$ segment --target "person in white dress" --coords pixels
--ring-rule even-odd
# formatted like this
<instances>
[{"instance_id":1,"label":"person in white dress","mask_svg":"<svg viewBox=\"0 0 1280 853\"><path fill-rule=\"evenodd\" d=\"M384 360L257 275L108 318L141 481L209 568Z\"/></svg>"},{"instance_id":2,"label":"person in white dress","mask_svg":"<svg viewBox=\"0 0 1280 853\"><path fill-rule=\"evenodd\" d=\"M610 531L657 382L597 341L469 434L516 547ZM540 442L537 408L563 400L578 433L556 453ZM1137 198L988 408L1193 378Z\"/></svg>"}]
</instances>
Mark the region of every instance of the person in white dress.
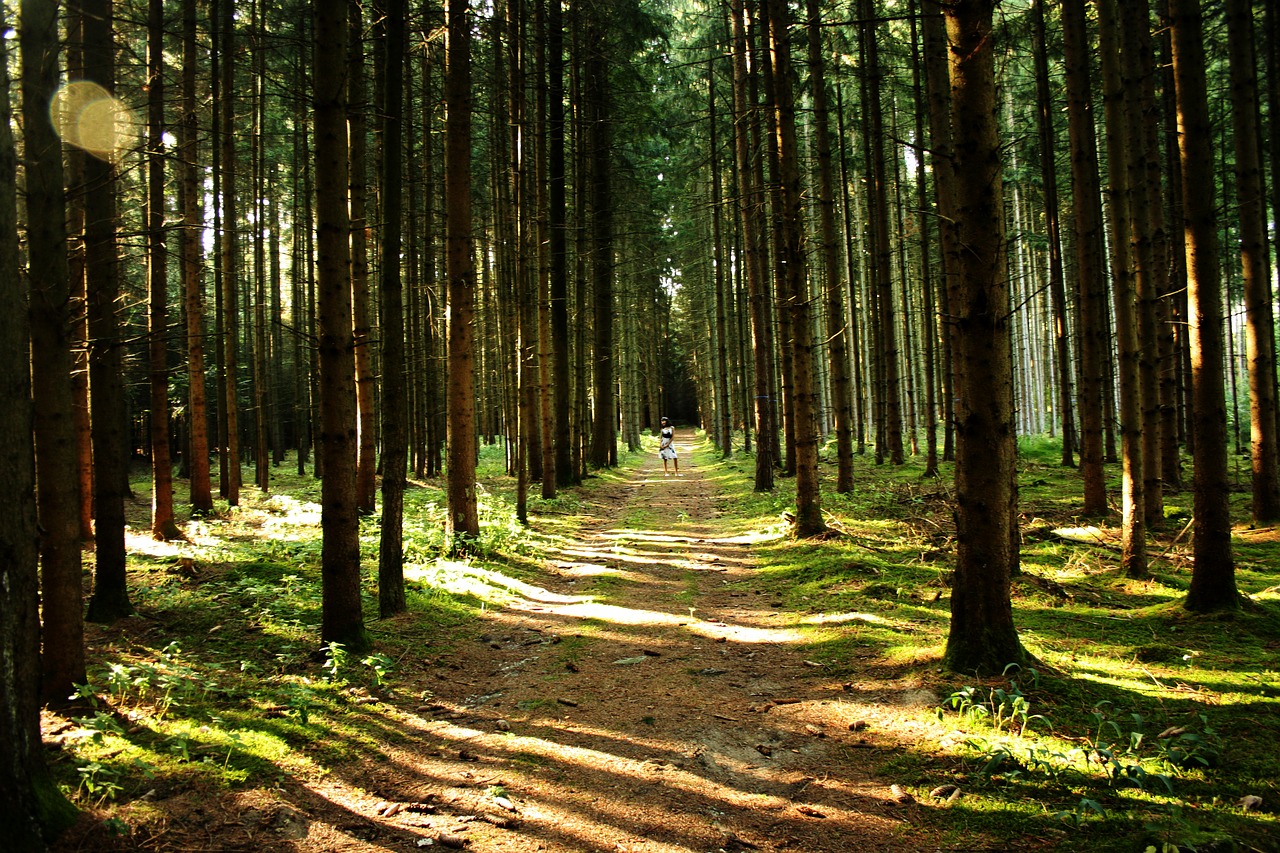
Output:
<instances>
[{"instance_id":1,"label":"person in white dress","mask_svg":"<svg viewBox=\"0 0 1280 853\"><path fill-rule=\"evenodd\" d=\"M676 451L673 444L674 440L674 430L667 417L661 417L660 443L659 454L662 459L664 468L664 476L669 476L669 463L674 466L674 474L679 477L679 463Z\"/></svg>"}]
</instances>

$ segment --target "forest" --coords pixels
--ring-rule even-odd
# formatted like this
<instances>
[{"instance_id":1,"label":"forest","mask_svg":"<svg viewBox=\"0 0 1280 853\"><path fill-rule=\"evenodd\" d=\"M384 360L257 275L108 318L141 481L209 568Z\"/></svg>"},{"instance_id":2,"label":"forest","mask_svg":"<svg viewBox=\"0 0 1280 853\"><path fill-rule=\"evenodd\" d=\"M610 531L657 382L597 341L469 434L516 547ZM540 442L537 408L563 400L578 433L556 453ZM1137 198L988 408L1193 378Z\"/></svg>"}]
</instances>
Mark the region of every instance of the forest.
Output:
<instances>
[{"instance_id":1,"label":"forest","mask_svg":"<svg viewBox=\"0 0 1280 853\"><path fill-rule=\"evenodd\" d=\"M1007 850L1280 851L1280 448L1275 317L1280 203L1280 7L1250 0L315 0L0 0L0 388L0 848L17 851L386 851L439 847L484 853Z\"/></svg>"}]
</instances>

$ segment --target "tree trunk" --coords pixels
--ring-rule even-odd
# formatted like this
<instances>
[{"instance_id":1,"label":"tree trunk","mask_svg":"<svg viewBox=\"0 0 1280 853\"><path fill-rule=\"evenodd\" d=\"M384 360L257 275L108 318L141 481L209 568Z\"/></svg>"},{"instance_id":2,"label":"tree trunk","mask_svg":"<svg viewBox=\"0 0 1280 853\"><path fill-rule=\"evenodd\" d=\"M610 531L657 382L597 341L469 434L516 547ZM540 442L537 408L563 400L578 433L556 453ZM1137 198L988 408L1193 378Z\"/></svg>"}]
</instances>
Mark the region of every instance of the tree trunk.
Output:
<instances>
[{"instance_id":1,"label":"tree trunk","mask_svg":"<svg viewBox=\"0 0 1280 853\"><path fill-rule=\"evenodd\" d=\"M182 120L179 130L182 217L181 272L186 320L186 342L188 377L188 394L190 497L193 515L206 515L213 510L211 487L205 369L204 295L201 269L203 221L200 205L202 194L198 161L199 127L196 83L197 55L197 24L195 0L183 0L183 43Z\"/></svg>"},{"instance_id":2,"label":"tree trunk","mask_svg":"<svg viewBox=\"0 0 1280 853\"><path fill-rule=\"evenodd\" d=\"M955 131L956 227L959 245L965 248L958 254L951 305L957 360L956 432L957 562L952 590L951 625L945 655L946 665L954 672L1000 673L1009 663L1022 663L1027 659L1014 626L1009 583L1018 563L1017 537L1016 442L1014 423L1009 318L1010 311L1001 186L1001 154L997 130L991 0L960 0L945 7L951 51L952 125Z\"/></svg>"},{"instance_id":3,"label":"tree trunk","mask_svg":"<svg viewBox=\"0 0 1280 853\"><path fill-rule=\"evenodd\" d=\"M732 454L732 423L728 374L728 325L726 313L726 289L729 285L725 273L725 259L722 210L723 194L715 90L715 57L708 61L709 142L711 154L711 188L712 248L714 268L714 302L715 318L713 332L716 347L718 368L715 372L716 430L721 457L728 459Z\"/></svg>"},{"instance_id":4,"label":"tree trunk","mask_svg":"<svg viewBox=\"0 0 1280 853\"><path fill-rule=\"evenodd\" d=\"M1275 341L1271 283L1267 268L1267 224L1258 128L1258 98L1251 3L1241 0L1227 0L1236 190L1241 229L1241 259L1243 269L1250 407L1253 523L1264 527L1280 521L1280 471L1278 467Z\"/></svg>"},{"instance_id":5,"label":"tree trunk","mask_svg":"<svg viewBox=\"0 0 1280 853\"><path fill-rule=\"evenodd\" d=\"M913 99L915 118L914 126L917 161L915 179L920 238L920 273L922 297L922 328L921 333L925 391L926 466L923 477L938 477L937 416L938 410L936 345L938 335L932 235L933 231L928 209L929 199L924 152L926 105L922 76L924 70L916 22L913 17L911 25Z\"/></svg>"},{"instance_id":6,"label":"tree trunk","mask_svg":"<svg viewBox=\"0 0 1280 853\"><path fill-rule=\"evenodd\" d=\"M165 232L164 117L164 25L162 0L149 0L148 9L147 76L148 80L147 186L147 274L149 290L148 335L150 379L150 442L153 490L152 501L152 535L159 540L185 539L177 528L174 517L172 470L169 435L168 371L167 244Z\"/></svg>"},{"instance_id":7,"label":"tree trunk","mask_svg":"<svg viewBox=\"0 0 1280 853\"><path fill-rule=\"evenodd\" d=\"M268 362L270 345L267 321L267 287L268 281L267 242L274 243L278 228L275 218L267 218L267 194L273 190L267 187L266 118L266 52L262 39L265 17L262 3L253 6L253 55L252 88L253 131L252 158L253 218L258 225L253 238L253 287L251 353L253 380L255 486L265 495L270 492L270 434L272 390L269 386ZM268 228L272 236L271 240L266 239Z\"/></svg>"},{"instance_id":8,"label":"tree trunk","mask_svg":"<svg viewBox=\"0 0 1280 853\"><path fill-rule=\"evenodd\" d=\"M829 357L837 449L837 492L845 493L853 490L852 438L850 403L849 364L842 292L844 288L836 230L835 200L828 99L826 88L821 29L822 23L818 0L806 0L809 62L818 173L818 192L822 261L824 269Z\"/></svg>"},{"instance_id":9,"label":"tree trunk","mask_svg":"<svg viewBox=\"0 0 1280 853\"><path fill-rule=\"evenodd\" d=\"M445 130L446 277L448 282L447 320L448 354L447 403L447 494L449 513L445 531L453 549L465 549L468 540L479 536L478 506L475 485L476 457L474 371L474 298L475 284L471 200L471 127L472 101L470 63L471 26L468 17L468 0L448 0L446 7Z\"/></svg>"},{"instance_id":10,"label":"tree trunk","mask_svg":"<svg viewBox=\"0 0 1280 853\"><path fill-rule=\"evenodd\" d=\"M1122 463L1122 570L1126 577L1139 578L1147 575L1143 417L1143 400L1140 364L1141 352L1134 277L1129 248L1132 229L1128 162L1136 153L1129 150L1117 38L1119 25L1115 15L1114 0L1096 0L1100 21L1099 29L1109 173L1112 291L1117 355Z\"/></svg>"},{"instance_id":11,"label":"tree trunk","mask_svg":"<svg viewBox=\"0 0 1280 853\"><path fill-rule=\"evenodd\" d=\"M556 380L554 384L556 421L554 440L556 473L558 486L572 485L576 479L571 452L570 342L569 327L565 141L563 32L561 0L548 0L548 144L550 287L551 350Z\"/></svg>"},{"instance_id":12,"label":"tree trunk","mask_svg":"<svg viewBox=\"0 0 1280 853\"><path fill-rule=\"evenodd\" d=\"M318 270L317 302L321 400L320 454L323 458L322 502L322 642L338 642L354 653L370 645L363 623L360 583L359 521L355 490L357 430L350 270L350 224L347 195L348 185L347 119L344 63L332 61L347 49L348 5L344 3L320 3L315 10L315 59L313 68Z\"/></svg>"},{"instance_id":13,"label":"tree trunk","mask_svg":"<svg viewBox=\"0 0 1280 853\"><path fill-rule=\"evenodd\" d=\"M86 619L106 624L133 612L126 584L125 518L124 501L128 493L128 430L123 363L123 343L119 320L120 286L117 240L117 182L115 158L119 152L111 151L86 158L86 229L85 233L90 353L90 384L93 438L96 565L94 589ZM109 86L114 82L115 71L111 0L87 0L82 4L86 76Z\"/></svg>"},{"instance_id":14,"label":"tree trunk","mask_svg":"<svg viewBox=\"0 0 1280 853\"><path fill-rule=\"evenodd\" d=\"M224 476L219 488L230 506L238 506L241 481L238 390L239 328L238 311L239 251L236 183L237 163L236 151L235 44L234 3L230 0L221 0L221 43L218 51L221 64L221 81L219 93L221 130L220 134L221 214L222 226L220 252L221 275L222 359L223 383L222 416L225 421L222 452Z\"/></svg>"},{"instance_id":15,"label":"tree trunk","mask_svg":"<svg viewBox=\"0 0 1280 853\"><path fill-rule=\"evenodd\" d=\"M31 379L42 392L34 400L34 429L38 493L41 599L43 619L40 694L42 703L65 703L77 684L86 682L84 647L82 569L79 517L80 501L72 382L71 319L72 302L68 267L62 148L50 119L49 108L58 85L58 4L36 0L24 0L21 8L22 108L26 163L26 234L30 287ZM4 272L6 285L18 286L17 272ZM0 234L7 252L10 235L17 232L7 226ZM3 151L5 169L12 169L12 150ZM11 215L8 198L0 214ZM9 132L6 121L0 139Z\"/></svg>"},{"instance_id":16,"label":"tree trunk","mask_svg":"<svg viewBox=\"0 0 1280 853\"><path fill-rule=\"evenodd\" d=\"M1128 174L1126 179L1131 230L1129 238L1129 260L1133 271L1134 293L1137 300L1137 326L1142 435L1144 524L1149 530L1163 527L1163 492L1161 476L1161 429L1156 322L1158 297L1164 290L1165 271L1157 263L1157 240L1163 241L1158 151L1147 144L1155 145L1154 133L1148 140L1147 116L1154 116L1154 88L1150 38L1150 16L1146 0L1127 0L1121 5L1122 61L1121 68Z\"/></svg>"},{"instance_id":17,"label":"tree trunk","mask_svg":"<svg viewBox=\"0 0 1280 853\"><path fill-rule=\"evenodd\" d=\"M1103 409L1105 354L1109 339L1103 261L1103 241L1098 164L1092 98L1090 50L1087 38L1084 0L1063 0L1062 18L1073 196L1074 238L1080 359L1079 404L1081 427L1080 463L1083 485L1083 514L1088 517L1101 518L1107 511L1106 486L1103 465Z\"/></svg>"},{"instance_id":18,"label":"tree trunk","mask_svg":"<svg viewBox=\"0 0 1280 853\"><path fill-rule=\"evenodd\" d=\"M400 257L401 253L402 216L403 74L405 46L405 0L385 0L375 17L382 44L380 116L382 145L380 186L382 235L381 260L381 339L383 376L381 417L383 445L382 502L378 574L380 616L386 618L406 609L403 568L403 505L407 467L405 339Z\"/></svg>"},{"instance_id":19,"label":"tree trunk","mask_svg":"<svg viewBox=\"0 0 1280 853\"><path fill-rule=\"evenodd\" d=\"M613 307L614 250L613 241L613 205L610 170L611 136L610 127L611 115L607 31L598 11L597 18L588 22L586 39L585 80L585 96L591 110L588 143L591 166L590 202L591 212L593 366L593 391L592 434L590 463L599 469L616 463L617 396L614 378Z\"/></svg>"},{"instance_id":20,"label":"tree trunk","mask_svg":"<svg viewBox=\"0 0 1280 853\"><path fill-rule=\"evenodd\" d=\"M1052 306L1058 413L1062 431L1061 465L1074 468L1075 433L1070 341L1068 337L1068 318L1063 267L1054 122L1056 111L1051 94L1045 21L1045 0L1036 0L1033 6L1039 148L1045 208L1045 220L1049 259L1049 284Z\"/></svg>"},{"instance_id":21,"label":"tree trunk","mask_svg":"<svg viewBox=\"0 0 1280 853\"><path fill-rule=\"evenodd\" d=\"M743 231L743 265L746 271L751 318L752 348L754 356L755 398L754 408L757 440L754 489L758 492L773 491L773 451L776 439L770 380L772 369L772 327L768 315L766 289L760 255L763 249L755 220L757 208L763 204L763 192L755 178L756 171L752 163L749 130L751 119L748 104L747 32L743 0L730 0L732 20L735 155L739 174L738 206Z\"/></svg>"},{"instance_id":22,"label":"tree trunk","mask_svg":"<svg viewBox=\"0 0 1280 853\"><path fill-rule=\"evenodd\" d=\"M949 303L960 250L955 229L955 174L954 170L946 28L938 2L927 2L921 27L925 58L926 88L929 115L930 161L933 170L941 255L939 302L941 318L950 317ZM954 349L951 344L953 324L945 321L941 323L943 411L944 433L943 459L948 461L954 458Z\"/></svg>"},{"instance_id":23,"label":"tree trunk","mask_svg":"<svg viewBox=\"0 0 1280 853\"><path fill-rule=\"evenodd\" d=\"M548 156L547 11L544 4L538 2L535 6L535 99L533 129L533 183L536 188L537 298L538 340L538 383L541 471L541 496L545 501L556 497L558 486L556 448L556 432L558 424L556 415L553 366L550 290L551 272L551 248L550 195L548 183Z\"/></svg>"},{"instance_id":24,"label":"tree trunk","mask_svg":"<svg viewBox=\"0 0 1280 853\"><path fill-rule=\"evenodd\" d=\"M878 355L883 373L884 403L883 407L884 431L880 437L891 464L901 465L904 461L902 428L900 354L897 343L891 273L892 263L889 235L887 169L883 112L881 105L881 72L877 39L877 27L869 22L866 42L868 83L868 134L871 145L871 183L869 200L874 221L874 287L877 297L875 320L878 330ZM863 21L876 21L870 0L861 0Z\"/></svg>"},{"instance_id":25,"label":"tree trunk","mask_svg":"<svg viewBox=\"0 0 1280 853\"><path fill-rule=\"evenodd\" d=\"M777 131L782 210L781 256L777 259L784 271L786 290L780 296L790 317L793 340L793 379L791 386L794 399L796 471L796 535L802 537L815 536L827 530L821 512L818 464L819 441L817 395L814 377L812 332L805 266L803 200L797 146L790 46L788 35L789 13L784 0L765 0L768 15L775 98L774 125Z\"/></svg>"},{"instance_id":26,"label":"tree trunk","mask_svg":"<svg viewBox=\"0 0 1280 853\"><path fill-rule=\"evenodd\" d=\"M76 819L76 810L61 794L45 763L41 734L38 696L41 686L37 508L32 425L32 394L27 316L21 309L0 312L0 424L0 551L0 744L0 814L7 848L17 851L41 851ZM17 216L17 165L8 97L0 101L0 298L6 306L21 306L26 299L20 267ZM43 114L56 58L56 3L23 2L22 9L22 41L24 66L24 108L29 110L37 97ZM40 207L48 215L59 185L47 183L53 159L61 167L46 113L37 119L42 125L34 136L43 143L33 151L28 138L28 158L39 152ZM44 250L55 249L63 221L39 223ZM0 93L10 91L8 47L0 40ZM76 518L69 506L62 527ZM7 14L0 10L0 26L8 29ZM69 444L63 447L63 455L71 457ZM65 288L65 276L54 286Z\"/></svg>"},{"instance_id":27,"label":"tree trunk","mask_svg":"<svg viewBox=\"0 0 1280 853\"><path fill-rule=\"evenodd\" d=\"M67 229L68 235L67 260L71 304L68 309L71 320L70 343L73 361L73 371L71 375L77 478L79 482L79 519L80 539L85 542L93 540L93 469L91 428L89 404L89 356L84 232L85 220L85 183L84 170L87 153L76 146L65 146ZM84 79L84 50L82 30L83 17L80 0L66 0L67 78Z\"/></svg>"},{"instance_id":28,"label":"tree trunk","mask_svg":"<svg viewBox=\"0 0 1280 853\"><path fill-rule=\"evenodd\" d=\"M1194 430L1194 566L1185 608L1199 612L1239 608L1240 598L1235 582L1231 541L1222 332L1222 305L1213 176L1206 164L1213 163L1211 126L1208 107L1202 17L1199 0L1168 0L1178 112L1181 117L1179 148L1182 171L1188 286Z\"/></svg>"},{"instance_id":29,"label":"tree trunk","mask_svg":"<svg viewBox=\"0 0 1280 853\"><path fill-rule=\"evenodd\" d=\"M374 409L374 371L372 355L370 289L369 282L367 196L367 138L368 108L365 82L362 1L349 0L350 14L348 55L348 120L350 147L349 199L351 222L351 278L355 349L356 388L358 412L358 457L355 488L357 510L362 515L372 514L375 509L376 483L376 415Z\"/></svg>"}]
</instances>

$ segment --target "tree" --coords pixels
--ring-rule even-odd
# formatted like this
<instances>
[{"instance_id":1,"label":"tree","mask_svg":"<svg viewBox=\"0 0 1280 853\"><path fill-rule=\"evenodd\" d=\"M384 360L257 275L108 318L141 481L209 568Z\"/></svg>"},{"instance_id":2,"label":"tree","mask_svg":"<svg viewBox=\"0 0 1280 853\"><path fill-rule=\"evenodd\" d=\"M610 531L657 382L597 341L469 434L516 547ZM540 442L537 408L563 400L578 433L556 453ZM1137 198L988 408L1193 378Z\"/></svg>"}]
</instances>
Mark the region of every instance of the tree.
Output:
<instances>
[{"instance_id":1,"label":"tree","mask_svg":"<svg viewBox=\"0 0 1280 853\"><path fill-rule=\"evenodd\" d=\"M35 399L34 420L40 535L41 592L43 610L41 699L47 703L65 702L77 684L86 681L83 633L83 591L79 518L80 500L73 403L71 335L72 307L68 264L62 147L50 119L49 108L58 84L58 4L38 0L25 0L21 7L22 107L26 157L27 248L30 284L31 366L33 382L42 389Z\"/></svg>"},{"instance_id":2,"label":"tree","mask_svg":"<svg viewBox=\"0 0 1280 853\"><path fill-rule=\"evenodd\" d=\"M445 134L445 168L444 183L446 214L445 227L447 298L447 486L448 518L445 532L453 548L464 547L466 540L479 536L478 504L475 483L476 460L474 350L474 306L475 276L471 200L471 140L472 112L469 0L450 0L446 3Z\"/></svg>"},{"instance_id":3,"label":"tree","mask_svg":"<svg viewBox=\"0 0 1280 853\"><path fill-rule=\"evenodd\" d=\"M241 481L238 387L239 337L238 300L239 264L238 217L236 183L237 179L235 69L236 53L234 3L230 0L220 0L220 44L215 52L219 56L221 77L218 95L220 130L221 232L220 236L221 316L222 320L221 361L223 387L220 414L225 423L224 442L220 456L223 472L219 490L230 506L238 506Z\"/></svg>"},{"instance_id":4,"label":"tree","mask_svg":"<svg viewBox=\"0 0 1280 853\"><path fill-rule=\"evenodd\" d=\"M41 740L38 696L40 676L40 627L37 603L37 536L30 366L26 313L11 309L0 313L0 387L5 403L0 409L0 503L5 509L0 515L0 744L0 819L4 826L6 848L23 851L39 851L74 820L76 812L59 791L45 764ZM5 39L0 44L0 141L0 296L9 307L24 303L20 271L16 199L16 158L10 120L8 60ZM23 24L35 27L35 43L24 38L24 54L38 43L49 49L57 42L41 12L56 20L56 4L26 3L23 8ZM23 59L41 68L46 54ZM24 103L40 90L33 85L24 95ZM47 4L47 11L31 8Z\"/></svg>"},{"instance_id":5,"label":"tree","mask_svg":"<svg viewBox=\"0 0 1280 853\"><path fill-rule=\"evenodd\" d=\"M350 67L348 74L349 170L350 246L352 301L354 321L356 387L358 414L358 456L355 487L357 507L362 515L372 514L375 508L376 480L376 414L374 410L374 373L372 353L368 248L367 189L367 118L368 110L364 70L363 3L358 0L348 0L351 18L348 29L349 49L347 56Z\"/></svg>"},{"instance_id":6,"label":"tree","mask_svg":"<svg viewBox=\"0 0 1280 853\"><path fill-rule=\"evenodd\" d=\"M747 17L744 0L731 0L730 7L733 49L734 133L735 159L738 171L738 209L743 237L742 254L748 285L755 384L754 404L757 444L754 488L756 492L771 491L773 487L774 449L776 445L776 423L771 390L771 378L773 371L773 342L772 325L769 318L763 244L756 212L763 207L763 189L757 179L757 168L752 156L751 129L754 124L754 109L749 106Z\"/></svg>"},{"instance_id":7,"label":"tree","mask_svg":"<svg viewBox=\"0 0 1280 853\"><path fill-rule=\"evenodd\" d=\"M614 286L613 206L610 169L611 137L610 131L611 115L607 30L602 7L595 7L590 14L585 36L584 91L589 118L589 130L591 241L593 357L591 465L604 468L616 463L617 396L615 391L613 342Z\"/></svg>"},{"instance_id":8,"label":"tree","mask_svg":"<svg viewBox=\"0 0 1280 853\"><path fill-rule=\"evenodd\" d=\"M848 354L840 259L836 235L835 200L828 100L822 51L821 16L818 0L807 0L808 55L813 96L814 129L818 170L818 187L821 245L830 353L831 381L837 443L837 492L845 493L853 489L851 416L849 398Z\"/></svg>"},{"instance_id":9,"label":"tree","mask_svg":"<svg viewBox=\"0 0 1280 853\"><path fill-rule=\"evenodd\" d=\"M821 512L819 471L817 466L819 438L817 400L814 377L812 329L804 250L803 198L798 159L790 45L788 35L789 16L784 0L765 0L769 22L769 50L772 60L775 99L774 126L777 134L782 208L780 217L782 254L777 260L783 268L786 291L779 296L790 316L794 343L792 388L795 425L796 485L796 535L803 537L815 536L827 530Z\"/></svg>"},{"instance_id":10,"label":"tree","mask_svg":"<svg viewBox=\"0 0 1280 853\"><path fill-rule=\"evenodd\" d=\"M364 650L370 644L363 624L360 584L359 520L355 489L356 461L356 414L354 348L350 271L350 223L347 199L347 171L348 165L345 66L332 58L345 55L349 7L343 3L323 3L316 7L313 79L316 174L318 348L320 364L321 414L320 454L323 458L322 502L322 642L339 642L352 651Z\"/></svg>"},{"instance_id":11,"label":"tree","mask_svg":"<svg viewBox=\"0 0 1280 853\"><path fill-rule=\"evenodd\" d=\"M866 137L870 145L869 169L870 173L869 203L874 248L872 272L874 283L871 289L875 310L873 324L875 331L878 383L883 400L877 420L883 425L877 440L877 460L887 449L890 463L898 466L904 462L901 404L901 380L891 276L892 264L889 234L889 212L884 123L881 94L883 72L880 67L877 30L870 0L861 0L862 17L866 28L863 43L866 53L866 103L869 125Z\"/></svg>"},{"instance_id":12,"label":"tree","mask_svg":"<svg viewBox=\"0 0 1280 853\"><path fill-rule=\"evenodd\" d=\"M558 380L554 384L556 421L554 437L555 468L558 485L569 486L577 479L571 456L572 448L570 382L570 351L567 236L563 39L561 0L549 0L547 34L549 249L549 292L553 371Z\"/></svg>"},{"instance_id":13,"label":"tree","mask_svg":"<svg viewBox=\"0 0 1280 853\"><path fill-rule=\"evenodd\" d=\"M383 444L382 511L379 556L379 613L384 618L405 609L403 562L403 505L407 468L405 337L401 268L402 196L401 192L404 100L405 0L385 0L376 18L384 57L379 65L380 117L382 144L380 198L382 227L381 269L383 394L381 415Z\"/></svg>"},{"instance_id":14,"label":"tree","mask_svg":"<svg viewBox=\"0 0 1280 853\"><path fill-rule=\"evenodd\" d=\"M1250 409L1252 480L1252 509L1254 525L1269 525L1280 521L1280 451L1277 421L1276 361L1272 290L1267 267L1267 230L1261 156L1259 150L1257 81L1251 4L1242 0L1228 0L1227 11L1237 201L1240 213L1241 237L1241 262L1243 268Z\"/></svg>"},{"instance_id":15,"label":"tree","mask_svg":"<svg viewBox=\"0 0 1280 853\"><path fill-rule=\"evenodd\" d=\"M148 83L147 158L147 274L149 291L148 336L150 379L150 446L152 466L152 535L161 541L183 538L174 520L172 469L169 428L168 335L167 243L165 234L164 51L164 10L162 0L148 0L147 77Z\"/></svg>"},{"instance_id":16,"label":"tree","mask_svg":"<svg viewBox=\"0 0 1280 853\"><path fill-rule=\"evenodd\" d=\"M1122 570L1126 577L1137 578L1147 575L1144 455L1143 391L1140 361L1142 354L1137 301L1141 294L1135 289L1135 268L1142 265L1131 261L1129 244L1133 230L1129 162L1139 152L1131 151L1127 134L1124 97L1117 40L1119 28L1113 0L1097 0L1100 22L1104 105L1110 188L1109 222L1111 239L1112 301L1115 320L1122 455Z\"/></svg>"},{"instance_id":17,"label":"tree","mask_svg":"<svg viewBox=\"0 0 1280 853\"><path fill-rule=\"evenodd\" d=\"M1198 612L1239 608L1240 598L1235 584L1229 506L1225 391L1223 373L1222 306L1213 179L1205 164L1213 162L1212 138L1207 98L1202 15L1199 0L1169 0L1169 12L1178 113L1180 117L1179 148L1184 206L1193 400L1194 448L1194 510L1193 543L1194 567L1185 607Z\"/></svg>"},{"instance_id":18,"label":"tree","mask_svg":"<svg viewBox=\"0 0 1280 853\"><path fill-rule=\"evenodd\" d=\"M1107 512L1106 486L1103 468L1103 405L1105 358L1108 336L1098 160L1091 93L1091 54L1087 38L1084 0L1063 0L1062 15L1075 240L1077 323L1080 333L1079 407L1081 426L1080 467L1083 484L1083 511L1086 516L1101 517Z\"/></svg>"},{"instance_id":19,"label":"tree","mask_svg":"<svg viewBox=\"0 0 1280 853\"><path fill-rule=\"evenodd\" d=\"M955 154L957 258L950 302L956 352L956 486L957 560L952 590L951 623L944 660L952 671L998 673L1010 663L1022 663L1026 657L1013 623L1009 581L1018 564L1017 533L1016 453L1009 318L1010 310L1001 182L1001 154L997 131L992 20L994 0L960 0L945 7L951 56L950 71Z\"/></svg>"},{"instance_id":20,"label":"tree","mask_svg":"<svg viewBox=\"0 0 1280 853\"><path fill-rule=\"evenodd\" d=\"M1076 442L1070 366L1071 358L1063 264L1054 124L1055 106L1050 93L1047 38L1043 0L1035 0L1033 7L1034 37L1039 145L1044 192L1046 229L1049 246L1049 283L1052 300L1055 368L1059 393L1058 406L1062 429L1062 465L1074 468L1074 446Z\"/></svg>"},{"instance_id":21,"label":"tree","mask_svg":"<svg viewBox=\"0 0 1280 853\"><path fill-rule=\"evenodd\" d=\"M180 263L186 321L186 346L188 375L189 471L190 501L194 515L206 515L213 510L209 457L207 401L205 382L204 292L201 271L203 218L200 205L201 193L198 157L199 124L196 82L197 60L197 24L195 0L183 0L183 31L182 118L179 129L182 222Z\"/></svg>"},{"instance_id":22,"label":"tree","mask_svg":"<svg viewBox=\"0 0 1280 853\"><path fill-rule=\"evenodd\" d=\"M124 502L129 490L127 475L127 416L124 377L123 342L120 325L120 285L117 237L117 202L116 147L93 152L85 161L85 264L87 273L90 391L92 422L96 560L95 583L86 619L107 623L133 613L126 584L125 517ZM113 85L115 75L112 0L85 0L82 5L85 70L87 78Z\"/></svg>"}]
</instances>

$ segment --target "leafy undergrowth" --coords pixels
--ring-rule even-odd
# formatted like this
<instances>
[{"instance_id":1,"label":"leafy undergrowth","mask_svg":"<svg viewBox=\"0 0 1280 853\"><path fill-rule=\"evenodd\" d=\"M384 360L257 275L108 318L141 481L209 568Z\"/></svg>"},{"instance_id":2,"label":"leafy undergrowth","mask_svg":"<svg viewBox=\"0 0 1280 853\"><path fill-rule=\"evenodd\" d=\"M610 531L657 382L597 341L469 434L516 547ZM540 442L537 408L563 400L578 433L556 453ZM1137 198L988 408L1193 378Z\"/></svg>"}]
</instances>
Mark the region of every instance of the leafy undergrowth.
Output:
<instances>
[{"instance_id":1,"label":"leafy undergrowth","mask_svg":"<svg viewBox=\"0 0 1280 853\"><path fill-rule=\"evenodd\" d=\"M1280 592L1273 567L1280 564L1280 535L1240 528L1236 537L1237 579L1247 602L1236 614L1200 618L1181 609L1191 567L1185 526L1190 496L1168 496L1169 525L1151 539L1152 579L1134 582L1118 575L1115 529L1080 523L1078 473L1059 467L1054 442L1042 439L1022 447L1023 573L1014 583L1016 622L1036 665L990 680L942 673L954 555L949 466L938 481L922 479L918 461L896 468L858 457L855 491L822 496L834 537L803 543L782 537L793 484L784 477L772 495L751 492L754 458L745 454L721 463L703 443L695 457L717 497L717 528L725 537L752 533L758 571L741 584L773 598L787 621L808 635L807 657L848 690L893 683L930 690L937 700L909 712L907 747L887 753L879 772L933 808L926 819L956 847L979 835L1017 848L1029 838L1051 839L1056 850L1280 849L1280 756L1273 746L1280 740ZM403 695L453 665L446 653L462 640L484 635L488 613L539 577L539 555L573 541L579 529L609 512L599 495L626 479L634 457L550 501L530 499L531 529L518 526L499 446L482 452L482 536L469 559L445 558L443 536L444 495L439 481L416 483L405 499L409 613L375 622L377 519L364 523L365 606L377 650L363 656L318 643L320 533L317 482L279 468L269 497L246 489L242 506L186 525L189 542L165 544L130 536L130 591L141 616L89 629L90 677L68 715L45 717L55 771L73 799L121 834L162 831L158 802L175 790L289 786L404 742L409 724L400 708L430 697ZM138 481L131 519L143 531L148 503L145 483ZM1248 495L1233 496L1244 519Z\"/></svg>"}]
</instances>

